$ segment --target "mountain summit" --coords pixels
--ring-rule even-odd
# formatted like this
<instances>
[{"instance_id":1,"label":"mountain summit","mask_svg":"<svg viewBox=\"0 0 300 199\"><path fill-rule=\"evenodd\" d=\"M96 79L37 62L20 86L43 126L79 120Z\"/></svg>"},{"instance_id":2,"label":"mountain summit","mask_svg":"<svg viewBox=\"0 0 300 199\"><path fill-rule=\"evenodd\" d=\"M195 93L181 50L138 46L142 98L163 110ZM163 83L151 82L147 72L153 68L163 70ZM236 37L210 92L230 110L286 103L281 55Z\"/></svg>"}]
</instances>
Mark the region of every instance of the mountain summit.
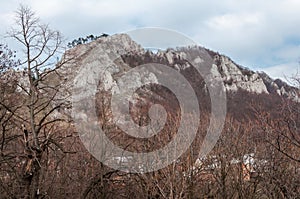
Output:
<instances>
[{"instance_id":1,"label":"mountain summit","mask_svg":"<svg viewBox=\"0 0 300 199\"><path fill-rule=\"evenodd\" d=\"M180 72L189 76L193 70L191 70L192 64L185 59L192 54L195 49L201 54L194 56L194 62L207 62L212 60L213 64L202 64L203 67L207 67L210 71L211 75L215 78L221 79L227 92L238 92L239 90L246 91L253 94L268 94L286 97L295 101L299 101L299 90L291 86L279 79L275 80L271 78L264 72L256 72L237 64L228 57L202 47L190 47L174 49L168 49L164 51L160 50L156 53L146 50L140 45L134 41L127 34L118 34L106 37L102 37L90 43L79 45L67 51L65 56L74 56L76 61L66 65L61 70L67 75L70 80L73 80L82 66L92 63L94 67L100 67L99 71L103 71L102 80L105 90L109 89L118 90L118 84L129 83L129 82L117 82L115 78L121 76L122 74L139 65L147 63L158 63L167 65ZM130 83L140 85L148 80L134 77ZM148 78L155 78L152 74Z\"/></svg>"}]
</instances>

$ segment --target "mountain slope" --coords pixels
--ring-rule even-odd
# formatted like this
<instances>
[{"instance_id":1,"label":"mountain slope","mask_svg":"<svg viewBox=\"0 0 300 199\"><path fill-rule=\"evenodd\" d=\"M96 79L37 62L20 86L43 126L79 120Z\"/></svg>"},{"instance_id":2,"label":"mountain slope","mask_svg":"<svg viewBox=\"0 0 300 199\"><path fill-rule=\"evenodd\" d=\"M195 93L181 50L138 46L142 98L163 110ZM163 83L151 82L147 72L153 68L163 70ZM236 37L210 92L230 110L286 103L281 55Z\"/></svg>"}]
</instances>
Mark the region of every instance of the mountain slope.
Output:
<instances>
[{"instance_id":1,"label":"mountain slope","mask_svg":"<svg viewBox=\"0 0 300 199\"><path fill-rule=\"evenodd\" d=\"M132 68L145 63L158 63L167 65L183 73L190 70L192 64L187 61L186 58L191 51L195 48L201 52L203 52L203 56L198 54L194 59L199 62L208 62L208 58L214 60L211 65L203 66L207 67L215 78L221 78L224 83L227 92L236 92L239 90L243 90L250 93L263 94L269 94L283 96L299 102L299 90L289 85L278 79L274 80L265 73L261 72L254 72L235 63L229 58L209 50L201 47L192 47L175 49L169 49L155 53L144 49L127 35L123 34L114 35L102 38L88 44L79 45L74 48L69 50L66 54L70 56L76 56L75 63L67 65L62 68L63 73L67 75L70 80L73 80L83 64L84 65L91 62L95 63L95 67L102 67L101 69L104 73L104 77L103 81L106 89L110 88L117 89L119 82L114 79ZM143 82L147 82L147 80L135 79L137 80L132 79L135 84L142 85ZM210 57L206 57L208 53Z\"/></svg>"}]
</instances>

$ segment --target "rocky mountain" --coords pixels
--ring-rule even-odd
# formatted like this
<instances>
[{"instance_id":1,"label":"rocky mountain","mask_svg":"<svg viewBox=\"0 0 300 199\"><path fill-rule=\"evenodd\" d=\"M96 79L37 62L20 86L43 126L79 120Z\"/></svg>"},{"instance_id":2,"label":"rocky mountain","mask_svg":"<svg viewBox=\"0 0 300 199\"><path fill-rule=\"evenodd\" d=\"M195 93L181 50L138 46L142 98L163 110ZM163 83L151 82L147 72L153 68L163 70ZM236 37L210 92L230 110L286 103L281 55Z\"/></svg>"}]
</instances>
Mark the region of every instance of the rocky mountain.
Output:
<instances>
[{"instance_id":1,"label":"rocky mountain","mask_svg":"<svg viewBox=\"0 0 300 199\"><path fill-rule=\"evenodd\" d=\"M274 80L264 73L252 71L237 64L228 57L199 46L191 46L155 51L150 51L145 49L126 34L118 34L100 38L90 43L79 45L67 51L62 60L67 59L72 60L60 68L58 73L65 78L64 86L67 90L60 93L60 98L66 98L62 95L69 95L68 90L73 92L68 98L72 103L72 119L78 132L82 132L83 143L88 143L95 138L94 129L100 127L115 144L130 151L152 151L160 148L170 142L182 123L187 127L192 126L190 123L180 122L182 114L199 117L199 115L192 115L198 106L201 113L200 127L203 129L198 132L205 132L210 126L211 116L215 116L215 129L223 129L221 122L228 119L232 119L242 125L252 122L256 124L258 115L263 114L269 114L275 119L282 117L283 99L296 103L299 99L300 91L279 80ZM154 104L163 106L166 114L161 114L157 117L151 117L151 111ZM180 99L174 90L180 92L187 104L182 108ZM225 102L214 104L214 100L223 97L222 93L226 93ZM197 99L195 103L187 85L192 88ZM207 135L199 133L199 140L203 139ZM70 109L66 109L64 113L71 114ZM151 132L159 132L155 137ZM187 82L182 81L179 76L183 77ZM161 82L171 83L165 86ZM166 66L163 70L157 69L161 67ZM142 70L144 65L148 70ZM218 82L223 82L220 87ZM212 112L217 109L222 111ZM214 93L211 97L212 89ZM189 130L185 132L193 132Z\"/></svg>"},{"instance_id":2,"label":"rocky mountain","mask_svg":"<svg viewBox=\"0 0 300 199\"><path fill-rule=\"evenodd\" d=\"M299 89L291 86L279 79L273 79L263 72L256 72L237 64L228 57L212 51L203 47L196 46L182 47L175 49L170 49L154 51L150 51L145 49L125 34L117 34L111 36L101 37L96 40L86 44L78 45L66 51L62 60L71 59L59 69L59 76L53 75L48 81L52 82L54 86L60 84L64 84L64 89L60 89L61 93L56 96L61 99L68 98L71 102L73 85L82 85L82 101L87 98L85 91L87 83L95 87L92 96L100 93L110 95L110 93L124 95L121 91L125 89L132 89L141 88L138 95L133 96L125 96L126 100L133 102L146 103L150 96L154 101L163 104L167 102L170 110L175 110L174 107L177 103L176 99L171 92L161 87L155 88L146 87L143 85L157 83L159 78L155 75L161 71L146 71L142 73L136 72L127 73L133 69L144 64L150 63L161 64L167 66L183 75L192 87L195 93L200 100L199 105L202 110L210 110L211 101L209 97L209 87L217 80L223 83L223 89L227 94L227 111L233 114L237 118L245 118L247 114L242 114L250 112L253 103L258 104L263 107L268 111L272 111L275 107L279 107L281 99L287 99L296 102L300 101L300 93ZM11 79L12 73L16 74L20 86L15 89L20 92L22 91L21 87L27 88L28 80L24 72L7 71L1 78L5 83L7 79ZM178 78L172 78L169 73L164 73L160 78L171 80L172 84L177 85L181 84ZM101 99L109 107L111 98ZM196 69L196 64L202 69L202 75ZM126 78L119 78L126 74ZM67 112L70 114L70 108Z\"/></svg>"},{"instance_id":3,"label":"rocky mountain","mask_svg":"<svg viewBox=\"0 0 300 199\"><path fill-rule=\"evenodd\" d=\"M84 66L91 67L98 67L97 71L102 72L101 81L105 90L111 89L116 93L121 85L137 86L142 85L150 81L150 79L155 81L155 75L150 74L145 78L140 78L138 74L134 74L131 79L123 80L117 80L122 74L139 65L153 62L167 65L184 74L191 73L192 62L187 61L187 57L191 55L195 49L201 53L193 57L195 63L207 63L200 66L209 68L211 76L222 80L224 84L224 88L228 93L237 92L240 90L255 94L268 94L286 97L299 102L299 90L278 79L275 80L271 78L264 72L255 72L248 69L237 64L228 57L201 47L192 47L173 49L168 49L164 51L153 52L145 50L139 44L134 41L126 34L117 34L110 36L100 38L90 43L77 46L67 51L65 55L77 57L73 63L65 65L61 70L69 78L70 87L75 77ZM192 82L200 82L192 80Z\"/></svg>"}]
</instances>

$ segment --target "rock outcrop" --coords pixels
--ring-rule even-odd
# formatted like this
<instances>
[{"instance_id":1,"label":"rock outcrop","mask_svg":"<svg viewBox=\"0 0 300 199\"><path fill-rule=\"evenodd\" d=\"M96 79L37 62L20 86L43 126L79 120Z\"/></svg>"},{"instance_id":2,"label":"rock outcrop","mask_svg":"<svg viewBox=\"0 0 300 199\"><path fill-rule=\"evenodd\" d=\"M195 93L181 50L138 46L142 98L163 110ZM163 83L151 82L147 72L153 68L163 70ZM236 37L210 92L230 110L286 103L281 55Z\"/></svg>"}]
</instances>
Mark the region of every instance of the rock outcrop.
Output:
<instances>
[{"instance_id":1,"label":"rock outcrop","mask_svg":"<svg viewBox=\"0 0 300 199\"><path fill-rule=\"evenodd\" d=\"M139 86L149 81L151 82L155 81L155 75L149 73L146 79L140 78L138 74L131 75L132 79L118 81L118 77L128 71L132 68L142 64L151 62L165 64L183 73L188 72L190 67L192 67L192 63L188 62L186 58L190 55L193 48L197 48L205 55L209 55L210 57L198 55L193 58L195 63L200 63L208 61L207 59L212 59L214 63L201 66L208 67L213 77L221 79L224 83L224 87L227 92L238 92L238 90L242 90L253 93L260 94L275 94L298 101L299 99L299 89L292 87L280 80L273 80L266 74L262 72L254 72L235 63L229 58L201 47L191 47L175 49L168 49L164 51L159 50L158 52L147 51L125 34L117 34L111 36L100 38L90 43L76 46L66 52L66 56L72 56L75 58L73 62L65 65L61 68L61 72L70 80L68 86L72 86L74 79L83 66L96 67L103 73L101 77L101 86L106 90L110 90L113 92L118 92L119 87L124 85L131 86ZM136 85L131 85L133 83Z\"/></svg>"}]
</instances>

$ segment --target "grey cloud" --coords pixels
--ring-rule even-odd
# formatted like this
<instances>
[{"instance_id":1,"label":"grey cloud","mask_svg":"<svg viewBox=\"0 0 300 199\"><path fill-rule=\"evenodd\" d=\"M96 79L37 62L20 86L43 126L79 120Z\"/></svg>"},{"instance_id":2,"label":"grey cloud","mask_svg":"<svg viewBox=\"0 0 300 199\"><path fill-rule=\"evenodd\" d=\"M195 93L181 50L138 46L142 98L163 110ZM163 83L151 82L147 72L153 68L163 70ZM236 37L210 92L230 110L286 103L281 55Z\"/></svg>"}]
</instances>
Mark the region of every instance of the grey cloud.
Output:
<instances>
[{"instance_id":1,"label":"grey cloud","mask_svg":"<svg viewBox=\"0 0 300 199\"><path fill-rule=\"evenodd\" d=\"M104 32L111 34L121 32L140 27L159 27L172 29L180 32L190 37L195 41L204 46L228 55L237 62L249 67L261 67L283 63L296 61L300 55L298 46L300 42L300 20L300 2L295 0L267 0L263 1L257 0L248 1L228 0L221 1L217 0L203 1L190 0L182 1L165 0L161 1L157 0L147 1L132 0L122 1L112 0L108 1L104 0L100 1L94 0L79 1L63 0L55 0L44 2L36 0L16 0L12 1L0 1L0 18L2 19L9 15L17 8L18 3L22 2L31 6L41 18L44 22L50 22L51 26L61 31L69 40L90 34L100 34ZM8 23L2 22L3 27L0 31L7 28Z\"/></svg>"}]
</instances>

